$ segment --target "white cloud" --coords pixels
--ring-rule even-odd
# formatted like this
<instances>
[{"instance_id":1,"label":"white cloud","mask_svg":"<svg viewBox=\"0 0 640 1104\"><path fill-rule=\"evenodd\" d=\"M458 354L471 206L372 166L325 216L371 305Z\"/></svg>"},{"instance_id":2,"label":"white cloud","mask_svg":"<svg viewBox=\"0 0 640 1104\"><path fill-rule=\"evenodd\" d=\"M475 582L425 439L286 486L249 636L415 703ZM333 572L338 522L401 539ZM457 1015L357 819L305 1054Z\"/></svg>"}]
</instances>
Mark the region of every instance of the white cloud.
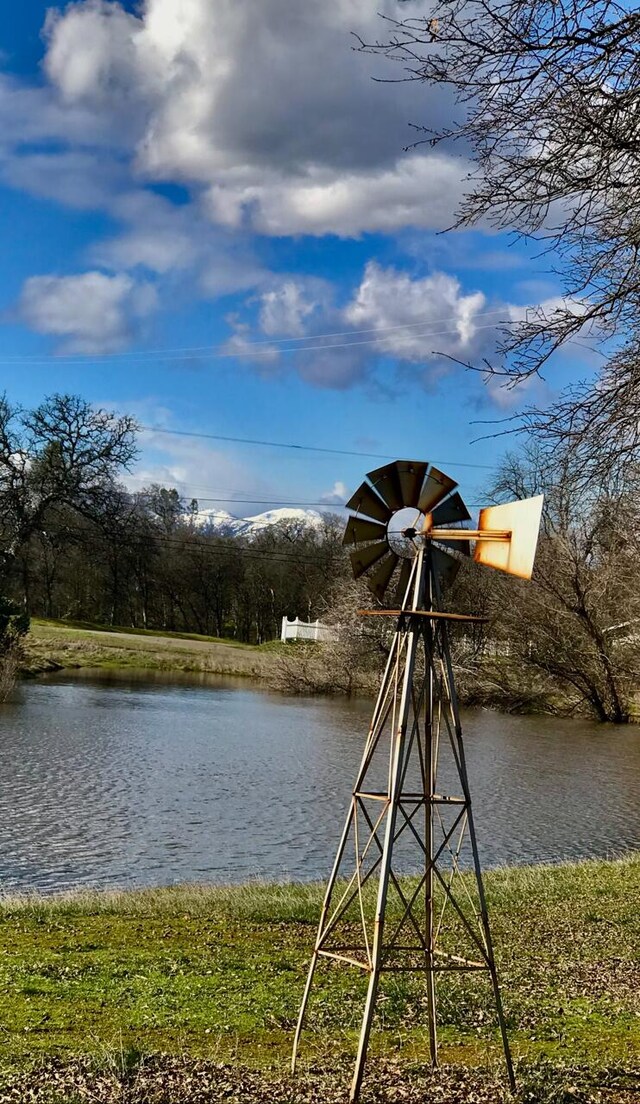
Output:
<instances>
[{"instance_id":1,"label":"white cloud","mask_svg":"<svg viewBox=\"0 0 640 1104\"><path fill-rule=\"evenodd\" d=\"M485 308L486 300L482 291L464 295L457 279L439 271L425 277L413 279L408 273L392 268L384 268L372 261L366 267L361 283L344 312L345 320L355 328L378 328L385 332L375 341L378 351L407 362L422 363L437 360L439 354L468 355L475 351L478 334L476 315Z\"/></svg>"},{"instance_id":2,"label":"white cloud","mask_svg":"<svg viewBox=\"0 0 640 1104\"><path fill-rule=\"evenodd\" d=\"M283 498L282 486L264 471L235 455L231 449L216 448L194 439L173 437L146 429L140 434L141 458L132 474L124 479L131 490L139 490L153 483L175 487L185 499L198 498L201 509L217 509L244 517L265 509L265 503Z\"/></svg>"},{"instance_id":3,"label":"white cloud","mask_svg":"<svg viewBox=\"0 0 640 1104\"><path fill-rule=\"evenodd\" d=\"M307 331L311 317L321 304L310 295L309 281L306 285L300 280L290 278L273 288L264 292L261 297L261 305L259 319L260 328L267 335L303 336Z\"/></svg>"},{"instance_id":4,"label":"white cloud","mask_svg":"<svg viewBox=\"0 0 640 1104\"><path fill-rule=\"evenodd\" d=\"M389 368L382 361L391 362L397 374L428 386L454 367L448 358L472 360L495 348L498 321L511 318L508 304L486 313L486 298L480 290L465 294L458 280L442 271L421 277L393 267L384 267L373 261L367 264L347 303L341 306L336 304L330 288L321 281L289 276L246 303L260 303L254 320L259 332L267 334L273 341L261 341L249 321L241 315L228 318L236 333L225 348L268 374L290 372L317 387L344 390L360 384L388 387Z\"/></svg>"},{"instance_id":5,"label":"white cloud","mask_svg":"<svg viewBox=\"0 0 640 1104\"><path fill-rule=\"evenodd\" d=\"M0 165L5 182L15 188L23 190L33 195L53 200L64 205L83 210L92 210L109 207L113 197L126 181L123 166L100 150L66 150L55 152L28 152L19 157L5 156L3 165L0 157Z\"/></svg>"},{"instance_id":6,"label":"white cloud","mask_svg":"<svg viewBox=\"0 0 640 1104\"><path fill-rule=\"evenodd\" d=\"M371 41L381 33L380 14L403 17L400 0L335 0L329 5L300 4L298 0L263 0L258 4L203 0L146 0L138 16L107 0L83 0L47 17L45 71L63 108L93 113L104 128L109 118L132 157L140 179L181 181L207 192L209 216L228 227L249 226L263 235L335 233L349 237L370 230L395 230L409 224L441 228L451 220L466 171L466 163L443 152L401 154L416 112L433 127L447 120L453 107L446 89L422 89L418 109L415 88L402 82L376 83L372 75L401 76L388 61L352 50L354 32ZM413 15L428 7L428 0L415 0Z\"/></svg>"},{"instance_id":7,"label":"white cloud","mask_svg":"<svg viewBox=\"0 0 640 1104\"><path fill-rule=\"evenodd\" d=\"M260 233L276 236L303 234L320 236L332 233L345 237L354 237L366 232L392 232L410 226L444 229L450 224L462 195L466 163L446 153L413 154L396 159L387 167L376 166L349 172L312 164L304 175L285 176L274 174L265 181L245 183L228 174L223 183L212 185L207 194L208 206L215 221L237 228L247 223Z\"/></svg>"},{"instance_id":8,"label":"white cloud","mask_svg":"<svg viewBox=\"0 0 640 1104\"><path fill-rule=\"evenodd\" d=\"M327 504L340 505L344 505L345 500L349 497L349 492L345 483L337 479L330 491L323 492L320 496L320 501Z\"/></svg>"},{"instance_id":9,"label":"white cloud","mask_svg":"<svg viewBox=\"0 0 640 1104\"><path fill-rule=\"evenodd\" d=\"M155 290L148 284L136 283L130 276L122 274L111 276L95 271L69 276L45 275L30 277L23 286L18 308L21 318L35 331L62 339L60 352L98 354L118 350L129 340L137 324L156 307Z\"/></svg>"}]
</instances>

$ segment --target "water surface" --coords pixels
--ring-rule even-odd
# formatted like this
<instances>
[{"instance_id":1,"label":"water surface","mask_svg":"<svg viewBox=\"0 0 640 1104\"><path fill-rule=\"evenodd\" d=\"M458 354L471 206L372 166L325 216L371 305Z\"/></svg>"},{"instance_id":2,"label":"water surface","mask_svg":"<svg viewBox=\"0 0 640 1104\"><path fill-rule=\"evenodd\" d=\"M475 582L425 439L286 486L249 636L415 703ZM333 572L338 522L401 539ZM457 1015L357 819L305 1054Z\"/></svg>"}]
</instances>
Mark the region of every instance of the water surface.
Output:
<instances>
[{"instance_id":1,"label":"water surface","mask_svg":"<svg viewBox=\"0 0 640 1104\"><path fill-rule=\"evenodd\" d=\"M190 881L235 882L254 877L269 879L324 879L328 874L367 728L370 702L287 698L221 681L157 681L153 678L87 679L73 676L21 685L15 700L0 709L0 877L4 890L57 890L81 886L132 886ZM487 865L615 855L640 846L640 727L617 727L548 718L517 718L486 711L469 711L464 717L467 757L482 860Z\"/></svg>"}]
</instances>

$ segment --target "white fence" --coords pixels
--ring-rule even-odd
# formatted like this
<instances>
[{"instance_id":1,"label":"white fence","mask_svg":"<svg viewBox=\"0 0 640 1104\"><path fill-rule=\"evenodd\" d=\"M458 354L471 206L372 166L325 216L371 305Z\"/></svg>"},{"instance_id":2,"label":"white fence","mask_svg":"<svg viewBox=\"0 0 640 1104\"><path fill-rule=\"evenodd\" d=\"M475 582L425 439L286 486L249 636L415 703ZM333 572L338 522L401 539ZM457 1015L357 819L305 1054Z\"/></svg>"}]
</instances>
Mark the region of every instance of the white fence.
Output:
<instances>
[{"instance_id":1,"label":"white fence","mask_svg":"<svg viewBox=\"0 0 640 1104\"><path fill-rule=\"evenodd\" d=\"M331 627L321 624L319 620L312 622L304 622L297 618L290 620L285 616L282 620L281 640L285 641L298 639L325 642L330 642L336 640L336 633Z\"/></svg>"}]
</instances>

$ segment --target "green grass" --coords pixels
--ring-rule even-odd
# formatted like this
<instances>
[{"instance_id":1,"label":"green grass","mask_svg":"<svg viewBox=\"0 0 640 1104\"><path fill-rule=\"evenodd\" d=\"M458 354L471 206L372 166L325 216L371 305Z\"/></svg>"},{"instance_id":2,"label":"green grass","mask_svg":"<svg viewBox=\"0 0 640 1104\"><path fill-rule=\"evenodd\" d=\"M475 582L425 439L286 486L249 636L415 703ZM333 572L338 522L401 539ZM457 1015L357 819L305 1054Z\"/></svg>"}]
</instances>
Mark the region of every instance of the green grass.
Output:
<instances>
[{"instance_id":1,"label":"green grass","mask_svg":"<svg viewBox=\"0 0 640 1104\"><path fill-rule=\"evenodd\" d=\"M232 639L201 634L165 630L147 629L137 627L108 625L94 622L37 618L31 618L31 627L52 628L71 630L79 630L93 632L117 633L145 637L181 640L189 640L220 644L242 649L256 647Z\"/></svg>"},{"instance_id":2,"label":"green grass","mask_svg":"<svg viewBox=\"0 0 640 1104\"><path fill-rule=\"evenodd\" d=\"M0 1035L5 1062L12 1066L52 1057L99 1056L117 1049L238 1063L258 1069L285 1067L323 891L318 885L250 885L233 888L181 887L125 893L88 893L56 898L5 898L0 905ZM640 856L617 861L493 871L487 877L488 899L512 1047L518 1062L593 1070L638 1068L640 1051ZM445 1061L474 1066L499 1061L499 1044L488 986L479 975L449 974L439 984L441 1054ZM303 1047L308 1059L327 1062L355 1049L365 980L349 967L325 967L319 971ZM419 976L388 974L383 983L372 1052L382 1057L424 1058L427 1047L424 988Z\"/></svg>"},{"instance_id":3,"label":"green grass","mask_svg":"<svg viewBox=\"0 0 640 1104\"><path fill-rule=\"evenodd\" d=\"M146 670L158 672L185 672L270 679L277 654L285 645L275 642L258 647L196 634L166 633L75 623L45 621L34 619L24 645L25 659L21 669L24 676L32 676L56 670L87 668L110 670Z\"/></svg>"}]
</instances>

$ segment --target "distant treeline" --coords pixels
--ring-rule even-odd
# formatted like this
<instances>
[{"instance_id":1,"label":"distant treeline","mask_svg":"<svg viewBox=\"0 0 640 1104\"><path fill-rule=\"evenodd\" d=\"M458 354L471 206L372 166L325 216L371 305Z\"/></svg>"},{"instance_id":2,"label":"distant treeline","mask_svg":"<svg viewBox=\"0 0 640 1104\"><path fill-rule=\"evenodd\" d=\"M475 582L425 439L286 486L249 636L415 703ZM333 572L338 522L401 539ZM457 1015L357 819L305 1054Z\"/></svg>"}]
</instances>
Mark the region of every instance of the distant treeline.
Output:
<instances>
[{"instance_id":1,"label":"distant treeline","mask_svg":"<svg viewBox=\"0 0 640 1104\"><path fill-rule=\"evenodd\" d=\"M154 486L134 495L115 486L108 518L86 522L58 508L44 531L34 534L16 558L11 590L28 606L30 615L156 629L194 632L259 643L279 637L282 615L315 619L322 614L327 593L342 569L344 557L340 545L340 524L329 516L319 530L296 521L274 524L253 537L221 535L212 527L202 527L185 514L185 505L174 490Z\"/></svg>"},{"instance_id":2,"label":"distant treeline","mask_svg":"<svg viewBox=\"0 0 640 1104\"><path fill-rule=\"evenodd\" d=\"M133 494L123 485L122 476L136 455L136 426L131 420L96 410L76 396L53 396L32 412L13 409L6 400L0 400L0 591L32 616L218 635L246 642L263 642L279 636L282 615L315 619L322 614L328 591L345 570L339 521L329 515L317 529L296 521L280 523L252 536L222 535L211 526L202 526L197 501L184 502L175 489L153 485Z\"/></svg>"}]
</instances>

